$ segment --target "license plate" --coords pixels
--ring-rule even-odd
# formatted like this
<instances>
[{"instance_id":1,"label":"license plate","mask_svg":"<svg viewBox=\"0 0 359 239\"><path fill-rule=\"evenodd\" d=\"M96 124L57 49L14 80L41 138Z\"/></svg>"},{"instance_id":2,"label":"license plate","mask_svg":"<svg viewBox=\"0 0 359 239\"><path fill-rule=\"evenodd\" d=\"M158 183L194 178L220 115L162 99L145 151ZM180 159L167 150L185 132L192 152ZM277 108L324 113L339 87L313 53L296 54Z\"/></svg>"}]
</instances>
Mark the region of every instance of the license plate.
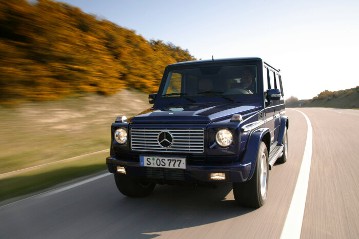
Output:
<instances>
[{"instance_id":1,"label":"license plate","mask_svg":"<svg viewBox=\"0 0 359 239\"><path fill-rule=\"evenodd\" d=\"M166 168L177 169L186 169L186 158L170 157L149 156L140 156L140 165L144 167Z\"/></svg>"}]
</instances>

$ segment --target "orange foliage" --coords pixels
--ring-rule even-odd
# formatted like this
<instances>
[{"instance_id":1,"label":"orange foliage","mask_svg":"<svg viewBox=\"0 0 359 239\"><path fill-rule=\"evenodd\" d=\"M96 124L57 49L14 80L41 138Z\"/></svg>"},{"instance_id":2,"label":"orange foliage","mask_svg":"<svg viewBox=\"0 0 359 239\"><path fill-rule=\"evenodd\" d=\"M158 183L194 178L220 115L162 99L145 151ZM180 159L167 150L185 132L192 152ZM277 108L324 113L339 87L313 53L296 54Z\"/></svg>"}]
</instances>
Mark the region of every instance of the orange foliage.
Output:
<instances>
[{"instance_id":1,"label":"orange foliage","mask_svg":"<svg viewBox=\"0 0 359 239\"><path fill-rule=\"evenodd\" d=\"M0 1L0 103L18 102L30 100L52 100L66 96L87 93L95 93L105 95L113 94L124 88L134 88L146 92L152 92L156 91L165 66L172 63L194 59L187 50L182 49L170 43L166 44L161 41L148 41L134 32L118 26L106 20L99 20L94 16L86 14L79 9L63 3L59 3L48 0L38 0L34 5L25 0Z\"/></svg>"}]
</instances>

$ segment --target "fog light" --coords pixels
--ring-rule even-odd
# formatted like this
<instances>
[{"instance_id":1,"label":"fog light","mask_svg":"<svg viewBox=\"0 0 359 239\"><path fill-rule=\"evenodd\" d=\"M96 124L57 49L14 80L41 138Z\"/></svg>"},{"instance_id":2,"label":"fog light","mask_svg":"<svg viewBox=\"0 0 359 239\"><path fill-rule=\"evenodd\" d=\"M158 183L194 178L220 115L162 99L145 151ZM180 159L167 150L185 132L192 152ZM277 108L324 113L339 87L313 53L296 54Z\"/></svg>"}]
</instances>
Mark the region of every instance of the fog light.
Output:
<instances>
[{"instance_id":1,"label":"fog light","mask_svg":"<svg viewBox=\"0 0 359 239\"><path fill-rule=\"evenodd\" d=\"M117 172L121 174L126 174L126 170L125 167L121 166L117 166Z\"/></svg>"},{"instance_id":2,"label":"fog light","mask_svg":"<svg viewBox=\"0 0 359 239\"><path fill-rule=\"evenodd\" d=\"M226 177L225 173L211 173L210 175L210 179L213 180L225 180L226 178Z\"/></svg>"}]
</instances>

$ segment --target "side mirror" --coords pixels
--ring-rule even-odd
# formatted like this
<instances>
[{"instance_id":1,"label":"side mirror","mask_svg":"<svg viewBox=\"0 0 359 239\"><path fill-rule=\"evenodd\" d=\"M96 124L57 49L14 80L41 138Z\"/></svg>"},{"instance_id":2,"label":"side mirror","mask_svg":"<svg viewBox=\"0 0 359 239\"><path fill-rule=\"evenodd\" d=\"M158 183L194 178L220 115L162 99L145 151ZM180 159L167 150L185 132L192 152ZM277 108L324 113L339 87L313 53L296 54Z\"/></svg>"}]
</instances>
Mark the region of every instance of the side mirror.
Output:
<instances>
[{"instance_id":1,"label":"side mirror","mask_svg":"<svg viewBox=\"0 0 359 239\"><path fill-rule=\"evenodd\" d=\"M155 93L153 94L149 94L149 98L148 96L149 102L150 104L154 104L154 102L156 98L157 94Z\"/></svg>"},{"instance_id":2,"label":"side mirror","mask_svg":"<svg viewBox=\"0 0 359 239\"><path fill-rule=\"evenodd\" d=\"M270 101L276 100L280 100L281 98L281 91L278 89L270 89L268 90L267 91L267 99Z\"/></svg>"}]
</instances>

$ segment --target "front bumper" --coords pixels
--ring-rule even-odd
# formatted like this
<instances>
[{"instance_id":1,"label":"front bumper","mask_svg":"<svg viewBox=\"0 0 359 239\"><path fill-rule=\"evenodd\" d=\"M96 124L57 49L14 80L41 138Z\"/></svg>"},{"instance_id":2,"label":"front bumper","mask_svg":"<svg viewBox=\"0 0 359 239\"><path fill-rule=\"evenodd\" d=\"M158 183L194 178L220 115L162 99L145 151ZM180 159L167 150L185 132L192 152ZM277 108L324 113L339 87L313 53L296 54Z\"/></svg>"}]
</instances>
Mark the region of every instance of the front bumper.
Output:
<instances>
[{"instance_id":1,"label":"front bumper","mask_svg":"<svg viewBox=\"0 0 359 239\"><path fill-rule=\"evenodd\" d=\"M249 177L251 169L251 163L246 164L236 163L230 163L223 165L187 165L185 169L174 169L156 168L152 168L140 166L140 163L135 161L128 161L122 160L112 157L108 157L106 161L109 172L116 173L117 166L125 167L127 175L131 177L150 179L156 181L166 182L167 181L186 181L191 182L195 181L204 182L214 182L217 180L211 180L210 175L212 173L225 173L226 179L220 182L243 182L249 180Z\"/></svg>"}]
</instances>

